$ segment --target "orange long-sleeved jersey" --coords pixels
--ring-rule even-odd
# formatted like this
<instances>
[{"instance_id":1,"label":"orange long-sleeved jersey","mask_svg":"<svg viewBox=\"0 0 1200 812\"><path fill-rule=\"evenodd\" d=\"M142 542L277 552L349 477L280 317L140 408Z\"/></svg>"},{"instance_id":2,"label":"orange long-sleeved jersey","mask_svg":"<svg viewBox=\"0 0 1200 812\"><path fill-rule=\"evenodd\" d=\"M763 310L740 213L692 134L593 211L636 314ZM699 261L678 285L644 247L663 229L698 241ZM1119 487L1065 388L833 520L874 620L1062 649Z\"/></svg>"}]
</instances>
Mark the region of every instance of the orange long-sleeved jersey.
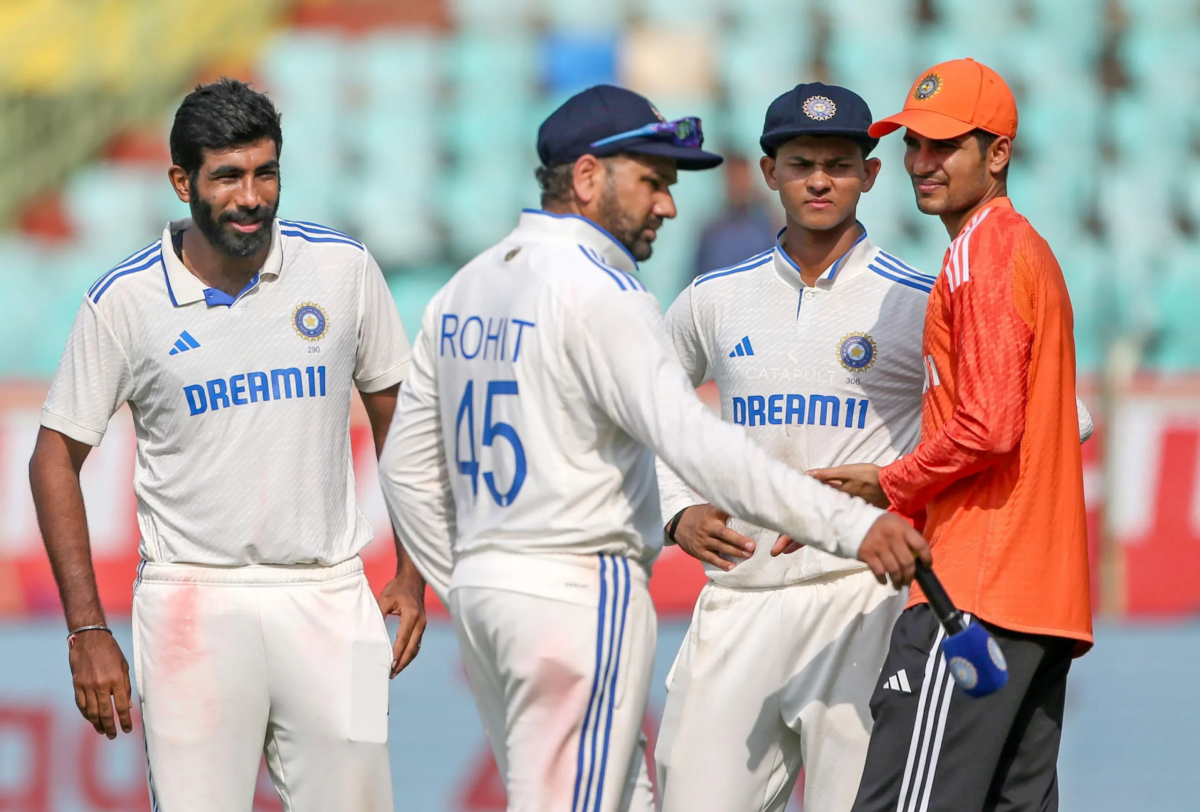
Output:
<instances>
[{"instance_id":1,"label":"orange long-sleeved jersey","mask_svg":"<svg viewBox=\"0 0 1200 812\"><path fill-rule=\"evenodd\" d=\"M973 216L947 250L940 276L929 299L923 340L926 368L921 440L915 451L880 471L880 483L896 509L910 517L926 511L925 533L933 549L936 571L959 608L1006 629L1074 638L1081 654L1093 641L1081 458L1076 410L1073 316L1062 272L1048 245L1006 198L996 198ZM926 600L914 584L909 605Z\"/></svg>"}]
</instances>

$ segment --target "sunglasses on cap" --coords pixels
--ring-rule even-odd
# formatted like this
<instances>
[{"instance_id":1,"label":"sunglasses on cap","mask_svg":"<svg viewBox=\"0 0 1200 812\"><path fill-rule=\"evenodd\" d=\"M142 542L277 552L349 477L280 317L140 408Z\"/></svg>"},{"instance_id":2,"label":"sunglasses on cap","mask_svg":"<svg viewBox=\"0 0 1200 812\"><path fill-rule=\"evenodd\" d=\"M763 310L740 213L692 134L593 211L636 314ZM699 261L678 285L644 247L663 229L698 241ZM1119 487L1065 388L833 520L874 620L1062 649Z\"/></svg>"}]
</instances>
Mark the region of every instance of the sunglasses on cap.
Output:
<instances>
[{"instance_id":1,"label":"sunglasses on cap","mask_svg":"<svg viewBox=\"0 0 1200 812\"><path fill-rule=\"evenodd\" d=\"M636 129L624 132L592 142L589 146L595 148L637 138L650 138L668 141L677 146L693 148L699 148L704 143L700 117L686 117L673 121L655 122Z\"/></svg>"}]
</instances>

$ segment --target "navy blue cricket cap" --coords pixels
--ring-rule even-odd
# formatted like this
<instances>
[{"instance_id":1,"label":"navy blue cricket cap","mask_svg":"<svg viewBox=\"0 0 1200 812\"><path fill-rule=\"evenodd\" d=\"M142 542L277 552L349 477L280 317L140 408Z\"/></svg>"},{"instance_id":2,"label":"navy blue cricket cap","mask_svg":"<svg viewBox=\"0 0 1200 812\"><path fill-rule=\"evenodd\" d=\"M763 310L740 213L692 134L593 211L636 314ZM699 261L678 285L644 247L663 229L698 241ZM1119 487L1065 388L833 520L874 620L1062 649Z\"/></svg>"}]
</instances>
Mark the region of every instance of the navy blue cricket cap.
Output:
<instances>
[{"instance_id":1,"label":"navy blue cricket cap","mask_svg":"<svg viewBox=\"0 0 1200 812\"><path fill-rule=\"evenodd\" d=\"M760 144L765 153L772 154L781 145L795 138L806 135L843 137L861 144L865 154L869 154L878 143L878 139L870 137L868 129L872 123L872 114L866 102L857 94L843 87L814 82L799 85L775 99L768 108Z\"/></svg>"},{"instance_id":2,"label":"navy blue cricket cap","mask_svg":"<svg viewBox=\"0 0 1200 812\"><path fill-rule=\"evenodd\" d=\"M537 151L543 165L549 167L572 163L585 154L603 157L623 152L658 156L675 159L680 170L698 170L714 168L722 163L723 158L719 155L705 151L698 146L685 146L662 134L633 135L618 139L614 138L666 120L645 97L630 90L610 85L597 85L574 95L553 112L541 125L538 132ZM593 147L594 143L608 139L608 143Z\"/></svg>"}]
</instances>

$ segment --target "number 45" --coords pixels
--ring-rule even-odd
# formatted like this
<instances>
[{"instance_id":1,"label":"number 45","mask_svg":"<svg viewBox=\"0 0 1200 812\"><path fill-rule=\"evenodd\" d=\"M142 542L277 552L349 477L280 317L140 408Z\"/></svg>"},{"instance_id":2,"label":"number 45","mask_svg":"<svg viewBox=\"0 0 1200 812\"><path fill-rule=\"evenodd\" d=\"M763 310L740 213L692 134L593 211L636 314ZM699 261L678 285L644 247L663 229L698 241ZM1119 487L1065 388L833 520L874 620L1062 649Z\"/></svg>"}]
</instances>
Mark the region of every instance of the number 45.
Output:
<instances>
[{"instance_id":1,"label":"number 45","mask_svg":"<svg viewBox=\"0 0 1200 812\"><path fill-rule=\"evenodd\" d=\"M495 438L502 438L511 445L515 460L513 478L508 491L503 493L497 488L493 472L483 472L483 479L494 501L501 507L510 506L519 493L526 476L526 459L523 446L514 427L504 422L493 422L492 413L494 398L507 395L515 396L519 395L517 382L513 380L494 380L487 383L482 440L482 446L492 448ZM478 497L478 480L480 472L480 464L476 455L474 405L474 380L468 380L457 412L456 425L456 446L455 457L460 475L470 476L473 494ZM464 459L462 453L464 421L468 443L469 458Z\"/></svg>"}]
</instances>

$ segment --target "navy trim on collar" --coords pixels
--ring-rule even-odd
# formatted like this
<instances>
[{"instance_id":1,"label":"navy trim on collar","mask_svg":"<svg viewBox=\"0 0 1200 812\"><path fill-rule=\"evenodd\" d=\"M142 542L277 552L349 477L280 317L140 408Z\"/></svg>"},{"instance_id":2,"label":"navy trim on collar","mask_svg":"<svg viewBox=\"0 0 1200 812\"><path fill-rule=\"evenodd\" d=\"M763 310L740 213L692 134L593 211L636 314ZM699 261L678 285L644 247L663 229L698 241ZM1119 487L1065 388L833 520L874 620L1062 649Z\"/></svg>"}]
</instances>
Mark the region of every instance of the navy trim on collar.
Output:
<instances>
[{"instance_id":1,"label":"navy trim on collar","mask_svg":"<svg viewBox=\"0 0 1200 812\"><path fill-rule=\"evenodd\" d=\"M855 223L862 229L862 233L847 251L842 254L837 260L818 277L819 280L833 280L848 256L859 244L867 238L867 230L860 220ZM798 265L788 254L782 244L781 239L787 230L785 226L776 236L776 246L781 257L800 275L802 270Z\"/></svg>"}]
</instances>

